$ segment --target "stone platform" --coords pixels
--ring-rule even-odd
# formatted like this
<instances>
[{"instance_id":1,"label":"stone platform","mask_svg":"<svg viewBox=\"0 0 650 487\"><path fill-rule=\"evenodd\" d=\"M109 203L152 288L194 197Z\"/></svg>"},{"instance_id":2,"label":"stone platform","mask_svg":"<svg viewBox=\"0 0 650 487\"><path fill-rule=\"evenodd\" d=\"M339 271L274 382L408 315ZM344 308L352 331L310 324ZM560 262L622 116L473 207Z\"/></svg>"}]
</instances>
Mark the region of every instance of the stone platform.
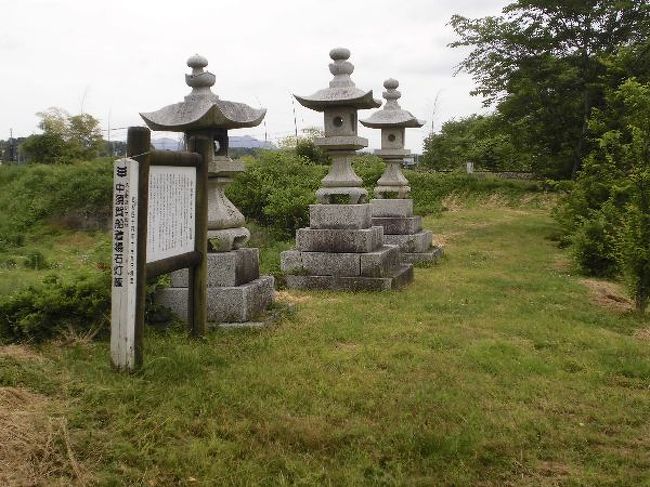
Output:
<instances>
[{"instance_id":1,"label":"stone platform","mask_svg":"<svg viewBox=\"0 0 650 487\"><path fill-rule=\"evenodd\" d=\"M209 323L242 323L257 319L272 303L274 292L274 278L270 276L259 276L259 250L254 248L245 248L232 251L208 254L208 281L207 294L208 306L207 315ZM156 298L158 304L168 307L183 319L187 320L188 270L185 269L171 273L171 287L158 291Z\"/></svg>"},{"instance_id":2,"label":"stone platform","mask_svg":"<svg viewBox=\"0 0 650 487\"><path fill-rule=\"evenodd\" d=\"M281 253L281 269L286 275L287 286L291 288L313 289L368 290L376 291L398 288L410 282L413 278L412 265L402 263L399 246L384 244L382 227L371 225L371 212L369 204L319 204L310 206L310 227L299 229L296 235L296 249Z\"/></svg>"},{"instance_id":3,"label":"stone platform","mask_svg":"<svg viewBox=\"0 0 650 487\"><path fill-rule=\"evenodd\" d=\"M383 228L383 239L385 244L400 246L402 263L436 262L443 254L443 248L432 244L433 235L431 231L422 229L422 217L413 215L413 199L373 199L370 203L372 224Z\"/></svg>"}]
</instances>

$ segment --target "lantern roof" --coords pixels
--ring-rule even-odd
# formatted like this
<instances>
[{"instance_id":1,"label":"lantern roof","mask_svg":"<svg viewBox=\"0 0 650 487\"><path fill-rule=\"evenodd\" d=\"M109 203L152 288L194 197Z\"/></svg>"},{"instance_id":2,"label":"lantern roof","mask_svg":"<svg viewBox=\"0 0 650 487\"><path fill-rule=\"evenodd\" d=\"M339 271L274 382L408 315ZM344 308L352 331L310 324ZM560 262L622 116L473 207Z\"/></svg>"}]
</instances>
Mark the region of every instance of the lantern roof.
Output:
<instances>
[{"instance_id":1,"label":"lantern roof","mask_svg":"<svg viewBox=\"0 0 650 487\"><path fill-rule=\"evenodd\" d=\"M154 112L139 113L151 130L184 132L193 130L217 128L230 129L258 126L266 114L265 108L255 109L245 104L222 100L210 90L215 83L215 75L203 69L209 64L206 58L197 54L188 59L187 64L192 69L192 73L185 75L186 84L192 88L191 93L182 102L166 106Z\"/></svg>"},{"instance_id":2,"label":"lantern roof","mask_svg":"<svg viewBox=\"0 0 650 487\"><path fill-rule=\"evenodd\" d=\"M329 54L334 63L329 63L329 68L334 77L329 83L328 87L320 90L309 96L304 96L294 95L300 104L315 111L324 111L326 108L336 106L344 106L361 109L377 108L381 106L381 101L373 98L373 91L364 91L356 87L350 76L354 70L354 65L348 61L351 52L345 48L336 48L331 50Z\"/></svg>"},{"instance_id":3,"label":"lantern roof","mask_svg":"<svg viewBox=\"0 0 650 487\"><path fill-rule=\"evenodd\" d=\"M425 121L417 119L412 113L401 108L397 100L401 97L401 93L397 89L400 83L396 80L391 78L385 81L383 85L387 91L383 92L383 96L387 101L383 108L374 112L369 118L360 121L360 123L366 127L373 128L399 128L403 127L410 128L418 128L424 125Z\"/></svg>"}]
</instances>

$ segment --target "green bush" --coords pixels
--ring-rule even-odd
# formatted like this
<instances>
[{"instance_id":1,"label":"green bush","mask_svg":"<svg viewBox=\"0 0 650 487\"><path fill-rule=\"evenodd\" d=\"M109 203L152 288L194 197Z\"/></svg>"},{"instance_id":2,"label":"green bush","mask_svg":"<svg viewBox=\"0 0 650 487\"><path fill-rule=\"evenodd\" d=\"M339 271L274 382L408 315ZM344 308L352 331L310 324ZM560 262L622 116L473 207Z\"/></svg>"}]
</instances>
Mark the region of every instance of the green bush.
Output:
<instances>
[{"instance_id":1,"label":"green bush","mask_svg":"<svg viewBox=\"0 0 650 487\"><path fill-rule=\"evenodd\" d=\"M309 224L308 205L315 202L315 192L328 167L316 164L287 151L279 152L264 151L256 158L245 157L246 172L239 174L227 191L228 196L247 218L251 218L263 225L271 228L278 238L291 237L296 229Z\"/></svg>"},{"instance_id":2,"label":"green bush","mask_svg":"<svg viewBox=\"0 0 650 487\"><path fill-rule=\"evenodd\" d=\"M65 220L67 216L76 215L100 221L110 218L112 190L112 161L105 159L68 165L36 165L4 167L0 168L0 206L3 210L0 220L0 248L13 246L21 242L21 233L35 225L51 219Z\"/></svg>"},{"instance_id":3,"label":"green bush","mask_svg":"<svg viewBox=\"0 0 650 487\"><path fill-rule=\"evenodd\" d=\"M644 310L650 295L650 150L650 83L642 84L633 79L625 82L608 96L608 106L603 111L596 111L590 122L590 128L595 135L596 147L584 161L584 165L572 191L563 200L556 213L556 217L563 227L565 238L574 244L574 255L584 273L601 276L623 275L627 281L638 308Z\"/></svg>"},{"instance_id":4,"label":"green bush","mask_svg":"<svg viewBox=\"0 0 650 487\"><path fill-rule=\"evenodd\" d=\"M110 318L110 272L96 272L82 275L70 282L65 283L56 275L48 275L41 286L30 286L2 299L0 303L0 340L4 342L32 341L36 342L55 337L64 330L70 330L83 335L92 331L107 331Z\"/></svg>"}]
</instances>

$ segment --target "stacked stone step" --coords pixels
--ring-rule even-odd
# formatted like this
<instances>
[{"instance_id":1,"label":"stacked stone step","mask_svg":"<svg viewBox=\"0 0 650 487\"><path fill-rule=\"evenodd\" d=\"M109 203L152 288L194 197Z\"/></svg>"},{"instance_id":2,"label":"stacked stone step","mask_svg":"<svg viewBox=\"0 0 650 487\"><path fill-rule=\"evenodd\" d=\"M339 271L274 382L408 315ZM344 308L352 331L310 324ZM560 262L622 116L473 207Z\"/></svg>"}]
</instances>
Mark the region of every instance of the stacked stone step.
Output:
<instances>
[{"instance_id":1,"label":"stacked stone step","mask_svg":"<svg viewBox=\"0 0 650 487\"><path fill-rule=\"evenodd\" d=\"M266 309L272 302L274 290L274 278L270 276L259 276L259 252L257 248L243 248L227 252L208 253L208 321L219 323L230 322L247 322L256 319L260 312ZM171 274L171 287L160 290L157 296L157 302L173 310L183 319L187 319L188 270L181 270Z\"/></svg>"},{"instance_id":2,"label":"stacked stone step","mask_svg":"<svg viewBox=\"0 0 650 487\"><path fill-rule=\"evenodd\" d=\"M407 263L430 262L435 262L443 255L443 249L432 244L433 236L431 231L422 229L422 217L413 215L413 199L373 199L370 204L372 213L372 225L382 226L384 243L400 247L402 261Z\"/></svg>"},{"instance_id":3,"label":"stacked stone step","mask_svg":"<svg viewBox=\"0 0 650 487\"><path fill-rule=\"evenodd\" d=\"M372 225L371 210L368 204L319 204L310 206L310 227L299 229L296 235L296 249L281 254L281 266L286 275L287 286L291 288L355 290L387 290L400 287L410 282L414 278L412 265L402 264L398 245L387 245L383 243L383 227Z\"/></svg>"}]
</instances>

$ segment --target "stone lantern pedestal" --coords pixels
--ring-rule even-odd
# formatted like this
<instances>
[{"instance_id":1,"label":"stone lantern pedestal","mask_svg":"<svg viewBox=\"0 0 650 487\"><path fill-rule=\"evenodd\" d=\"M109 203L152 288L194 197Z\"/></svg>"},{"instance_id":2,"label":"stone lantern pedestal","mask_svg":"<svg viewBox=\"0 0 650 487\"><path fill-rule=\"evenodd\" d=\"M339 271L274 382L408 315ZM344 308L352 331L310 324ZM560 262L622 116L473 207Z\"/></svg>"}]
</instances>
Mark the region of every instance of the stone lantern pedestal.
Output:
<instances>
[{"instance_id":1,"label":"stone lantern pedestal","mask_svg":"<svg viewBox=\"0 0 650 487\"><path fill-rule=\"evenodd\" d=\"M295 97L304 106L324 113L325 137L314 140L315 144L327 151L333 161L329 173L321 182L321 187L316 194L319 204L310 205L310 226L297 231L295 249L281 253L281 267L286 276L287 285L291 288L353 290L384 290L393 289L404 285L413 279L412 265L402 263L398 245L384 245L382 227L373 225L371 208L367 201L367 192L362 186L362 180L355 174L351 165L351 158L357 150L367 146L367 139L357 136L357 109L379 107L381 103L373 99L372 91L364 92L356 88L350 77L354 68L348 60L350 53L347 49L340 48L331 50L330 56L334 62L329 66L334 78L328 87L308 97Z\"/></svg>"},{"instance_id":2,"label":"stone lantern pedestal","mask_svg":"<svg viewBox=\"0 0 650 487\"><path fill-rule=\"evenodd\" d=\"M407 263L434 262L440 258L443 252L442 248L432 244L432 231L422 229L422 217L413 215L413 200L409 198L410 188L401 168L404 158L410 154L409 150L404 149L405 129L409 127L422 127L424 122L416 118L408 111L401 109L397 101L401 97L401 93L397 91L398 81L390 78L383 83L386 90L382 95L387 101L383 109L376 112L369 118L361 121L364 126L381 129L381 149L374 152L386 162L386 169L378 181L374 191L375 199L371 199L372 224L382 226L384 234L384 243L400 246L402 261Z\"/></svg>"},{"instance_id":3,"label":"stone lantern pedestal","mask_svg":"<svg viewBox=\"0 0 650 487\"><path fill-rule=\"evenodd\" d=\"M207 281L208 321L213 323L244 322L255 320L273 302L274 288L274 277L259 275L259 249L245 247L251 233L245 226L245 218L225 194L225 189L232 181L233 176L245 170L243 163L228 158L228 129L259 126L265 115L266 109L254 109L244 104L222 100L210 90L216 80L213 74L204 70L208 60L195 54L188 61L188 66L192 68L192 73L186 76L186 83L193 89L183 102L165 107L155 112L140 114L152 130L184 132L187 140L194 135L205 135L213 139L214 153L208 163L208 277ZM171 273L171 287L159 291L156 297L158 303L170 308L183 319L187 318L188 270L182 270Z\"/></svg>"}]
</instances>

